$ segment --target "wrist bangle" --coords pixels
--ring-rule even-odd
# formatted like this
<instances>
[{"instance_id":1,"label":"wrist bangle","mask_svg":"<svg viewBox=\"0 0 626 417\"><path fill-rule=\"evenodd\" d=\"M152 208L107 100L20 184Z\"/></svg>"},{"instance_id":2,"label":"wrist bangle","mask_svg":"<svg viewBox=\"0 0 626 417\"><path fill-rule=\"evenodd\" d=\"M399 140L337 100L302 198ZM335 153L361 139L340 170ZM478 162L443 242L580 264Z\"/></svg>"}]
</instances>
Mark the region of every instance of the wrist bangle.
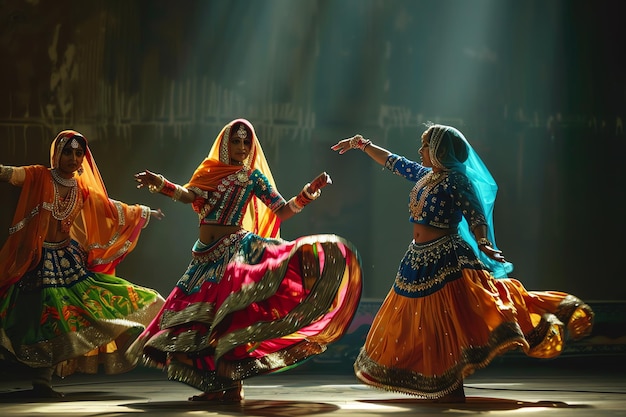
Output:
<instances>
[{"instance_id":1,"label":"wrist bangle","mask_svg":"<svg viewBox=\"0 0 626 417\"><path fill-rule=\"evenodd\" d=\"M487 239L488 238L482 237L484 238L479 238L477 241L478 246L488 246L492 247L493 246L492 242Z\"/></svg>"},{"instance_id":2,"label":"wrist bangle","mask_svg":"<svg viewBox=\"0 0 626 417\"><path fill-rule=\"evenodd\" d=\"M141 206L142 211L142 215L141 216L146 219L145 223L142 228L143 229L145 229L148 225L150 221L151 217L151 213L152 211L150 207L146 206Z\"/></svg>"},{"instance_id":3,"label":"wrist bangle","mask_svg":"<svg viewBox=\"0 0 626 417\"><path fill-rule=\"evenodd\" d=\"M310 183L307 183L304 187L302 191L305 195L305 196L311 200L314 200L318 198L321 194L321 189L319 189L315 192L312 195L308 190L309 186L310 188Z\"/></svg>"},{"instance_id":4,"label":"wrist bangle","mask_svg":"<svg viewBox=\"0 0 626 417\"><path fill-rule=\"evenodd\" d=\"M302 211L303 207L299 206L297 202L296 201L296 197L292 197L288 202L288 205L291 211L295 213L298 213Z\"/></svg>"},{"instance_id":5,"label":"wrist bangle","mask_svg":"<svg viewBox=\"0 0 626 417\"><path fill-rule=\"evenodd\" d=\"M8 182L11 180L13 173L13 167L9 166L0 165L0 181L3 181Z\"/></svg>"},{"instance_id":6,"label":"wrist bangle","mask_svg":"<svg viewBox=\"0 0 626 417\"><path fill-rule=\"evenodd\" d=\"M175 189L171 198L175 201L179 201L185 191L185 188L177 184L175 185Z\"/></svg>"},{"instance_id":7,"label":"wrist bangle","mask_svg":"<svg viewBox=\"0 0 626 417\"><path fill-rule=\"evenodd\" d=\"M158 186L152 185L153 184L148 185L148 190L152 193L159 193L163 188L165 184L165 180L163 176L164 175L158 174L157 176L160 180L161 181L159 185Z\"/></svg>"},{"instance_id":8,"label":"wrist bangle","mask_svg":"<svg viewBox=\"0 0 626 417\"><path fill-rule=\"evenodd\" d=\"M351 137L349 144L351 149L359 149L365 152L365 148L370 144L371 144L371 140L363 138L361 135L355 135L352 139Z\"/></svg>"},{"instance_id":9,"label":"wrist bangle","mask_svg":"<svg viewBox=\"0 0 626 417\"><path fill-rule=\"evenodd\" d=\"M175 184L169 181L164 179L164 182L159 192L162 194L171 198L174 198L175 194L177 190L177 184Z\"/></svg>"}]
</instances>

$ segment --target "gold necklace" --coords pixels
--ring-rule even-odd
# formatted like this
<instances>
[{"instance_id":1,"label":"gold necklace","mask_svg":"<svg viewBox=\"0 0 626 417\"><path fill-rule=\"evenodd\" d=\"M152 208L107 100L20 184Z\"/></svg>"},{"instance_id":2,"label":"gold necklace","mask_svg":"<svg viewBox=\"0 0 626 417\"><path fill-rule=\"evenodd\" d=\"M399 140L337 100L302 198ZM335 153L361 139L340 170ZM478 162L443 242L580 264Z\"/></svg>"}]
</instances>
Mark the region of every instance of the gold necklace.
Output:
<instances>
[{"instance_id":1,"label":"gold necklace","mask_svg":"<svg viewBox=\"0 0 626 417\"><path fill-rule=\"evenodd\" d=\"M410 211L414 217L421 217L421 213L424 207L427 198L431 191L443 178L447 171L437 171L439 172L430 171L418 180L410 193L409 206ZM420 190L423 190L420 195L418 199L418 194Z\"/></svg>"},{"instance_id":2,"label":"gold necklace","mask_svg":"<svg viewBox=\"0 0 626 417\"><path fill-rule=\"evenodd\" d=\"M59 190L58 185L55 180L54 185L54 201L52 209L52 214L55 219L61 221L65 220L73 211L75 207L77 202L77 198L78 194L76 185L72 186L66 196L62 197Z\"/></svg>"},{"instance_id":3,"label":"gold necklace","mask_svg":"<svg viewBox=\"0 0 626 417\"><path fill-rule=\"evenodd\" d=\"M76 186L77 184L76 178L74 177L68 179L61 177L56 168L55 168L51 170L51 174L55 182L61 185L69 188L72 187Z\"/></svg>"}]
</instances>

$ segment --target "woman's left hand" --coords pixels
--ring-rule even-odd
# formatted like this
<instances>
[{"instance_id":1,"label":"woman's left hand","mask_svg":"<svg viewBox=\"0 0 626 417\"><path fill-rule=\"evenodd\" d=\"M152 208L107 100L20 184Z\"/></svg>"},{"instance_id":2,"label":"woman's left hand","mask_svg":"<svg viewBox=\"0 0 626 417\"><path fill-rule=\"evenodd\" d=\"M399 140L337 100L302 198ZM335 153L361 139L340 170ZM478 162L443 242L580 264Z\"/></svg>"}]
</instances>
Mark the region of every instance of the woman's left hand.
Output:
<instances>
[{"instance_id":1,"label":"woman's left hand","mask_svg":"<svg viewBox=\"0 0 626 417\"><path fill-rule=\"evenodd\" d=\"M332 184L332 180L330 176L325 172L323 172L314 179L310 184L308 191L312 194L316 193L318 190L330 184Z\"/></svg>"},{"instance_id":2,"label":"woman's left hand","mask_svg":"<svg viewBox=\"0 0 626 417\"><path fill-rule=\"evenodd\" d=\"M151 217L158 219L158 220L162 220L165 216L161 209L160 208L155 210L151 208L150 213Z\"/></svg>"},{"instance_id":3,"label":"woman's left hand","mask_svg":"<svg viewBox=\"0 0 626 417\"><path fill-rule=\"evenodd\" d=\"M137 188L141 188L146 187L144 188L156 187L160 186L163 180L156 174L148 170L143 171L138 173L134 175L135 179L137 183Z\"/></svg>"},{"instance_id":4,"label":"woman's left hand","mask_svg":"<svg viewBox=\"0 0 626 417\"><path fill-rule=\"evenodd\" d=\"M495 249L488 245L478 245L479 249L493 260L504 263L506 261L503 255L501 250Z\"/></svg>"}]
</instances>

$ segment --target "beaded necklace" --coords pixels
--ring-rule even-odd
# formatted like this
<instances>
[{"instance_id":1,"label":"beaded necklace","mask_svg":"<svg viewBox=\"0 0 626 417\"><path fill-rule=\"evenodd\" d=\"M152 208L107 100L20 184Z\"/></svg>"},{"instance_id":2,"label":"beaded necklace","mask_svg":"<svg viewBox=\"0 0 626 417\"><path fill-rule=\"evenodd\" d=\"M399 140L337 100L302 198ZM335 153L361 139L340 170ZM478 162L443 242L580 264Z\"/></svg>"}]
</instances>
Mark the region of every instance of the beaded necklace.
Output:
<instances>
[{"instance_id":1,"label":"beaded necklace","mask_svg":"<svg viewBox=\"0 0 626 417\"><path fill-rule=\"evenodd\" d=\"M427 198L430 194L433 188L439 184L445 177L447 173L446 171L437 171L439 172L430 171L417 181L410 193L409 206L410 211L415 218L420 218ZM420 195L420 190L423 190Z\"/></svg>"},{"instance_id":2,"label":"beaded necklace","mask_svg":"<svg viewBox=\"0 0 626 417\"><path fill-rule=\"evenodd\" d=\"M61 177L56 168L55 168L51 170L51 172L52 176L56 183L69 188L74 187L78 184L77 183L76 178L73 177L68 179Z\"/></svg>"},{"instance_id":3,"label":"beaded necklace","mask_svg":"<svg viewBox=\"0 0 626 417\"><path fill-rule=\"evenodd\" d=\"M53 179L54 191L54 201L52 209L52 216L57 220L62 221L62 231L69 231L69 226L71 226L72 219L70 218L76 206L78 199L78 190L76 178L66 179L61 177L55 169L51 170ZM62 196L59 189L59 185L69 188L69 191L65 197Z\"/></svg>"}]
</instances>

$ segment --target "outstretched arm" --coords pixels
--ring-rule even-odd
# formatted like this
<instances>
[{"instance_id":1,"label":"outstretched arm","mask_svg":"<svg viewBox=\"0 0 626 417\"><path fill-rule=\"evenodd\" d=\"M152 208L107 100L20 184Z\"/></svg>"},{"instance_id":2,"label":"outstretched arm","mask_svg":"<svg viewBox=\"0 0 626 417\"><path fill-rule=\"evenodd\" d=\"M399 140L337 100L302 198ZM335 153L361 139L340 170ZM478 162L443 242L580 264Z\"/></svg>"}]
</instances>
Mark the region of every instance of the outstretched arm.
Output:
<instances>
[{"instance_id":1,"label":"outstretched arm","mask_svg":"<svg viewBox=\"0 0 626 417\"><path fill-rule=\"evenodd\" d=\"M150 216L158 220L162 220L165 216L165 215L160 208L155 210L151 208L150 211Z\"/></svg>"},{"instance_id":2,"label":"outstretched arm","mask_svg":"<svg viewBox=\"0 0 626 417\"><path fill-rule=\"evenodd\" d=\"M8 182L13 185L20 186L24 183L25 177L25 171L23 167L19 167L9 166L0 165L0 182Z\"/></svg>"},{"instance_id":3,"label":"outstretched arm","mask_svg":"<svg viewBox=\"0 0 626 417\"><path fill-rule=\"evenodd\" d=\"M146 170L139 173L135 174L135 179L138 184L136 188L141 188L146 187L151 193L160 193L170 197L175 200L187 204L192 203L196 197L195 193L177 184L175 184L169 181L161 175Z\"/></svg>"},{"instance_id":4,"label":"outstretched arm","mask_svg":"<svg viewBox=\"0 0 626 417\"><path fill-rule=\"evenodd\" d=\"M282 207L276 211L276 215L282 220L285 220L300 212L304 207L321 195L321 189L326 186L333 183L331 178L325 171L317 176L314 180L304 186L302 191L298 195L293 197Z\"/></svg>"},{"instance_id":5,"label":"outstretched arm","mask_svg":"<svg viewBox=\"0 0 626 417\"><path fill-rule=\"evenodd\" d=\"M363 135L358 134L350 138L344 139L331 147L331 149L337 151L342 154L351 149L359 149L364 152L380 165L384 166L391 152L381 147L374 144L371 140L363 138Z\"/></svg>"}]
</instances>

